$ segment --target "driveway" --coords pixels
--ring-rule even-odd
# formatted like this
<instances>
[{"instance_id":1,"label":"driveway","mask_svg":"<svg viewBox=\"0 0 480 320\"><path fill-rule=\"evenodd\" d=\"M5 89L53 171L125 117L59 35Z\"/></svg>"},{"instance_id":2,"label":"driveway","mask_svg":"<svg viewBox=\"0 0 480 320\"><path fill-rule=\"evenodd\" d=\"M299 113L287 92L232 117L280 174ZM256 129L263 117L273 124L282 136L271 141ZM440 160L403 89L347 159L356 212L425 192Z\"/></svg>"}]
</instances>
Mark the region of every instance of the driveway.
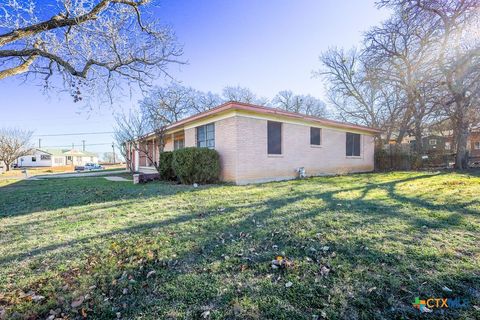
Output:
<instances>
[{"instance_id":1,"label":"driveway","mask_svg":"<svg viewBox=\"0 0 480 320\"><path fill-rule=\"evenodd\" d=\"M44 179L65 178L76 178L81 177L102 176L114 174L125 173L128 171L124 169L120 170L101 171L83 172L64 173L58 174L38 175L29 177L28 179L32 180L33 179Z\"/></svg>"}]
</instances>

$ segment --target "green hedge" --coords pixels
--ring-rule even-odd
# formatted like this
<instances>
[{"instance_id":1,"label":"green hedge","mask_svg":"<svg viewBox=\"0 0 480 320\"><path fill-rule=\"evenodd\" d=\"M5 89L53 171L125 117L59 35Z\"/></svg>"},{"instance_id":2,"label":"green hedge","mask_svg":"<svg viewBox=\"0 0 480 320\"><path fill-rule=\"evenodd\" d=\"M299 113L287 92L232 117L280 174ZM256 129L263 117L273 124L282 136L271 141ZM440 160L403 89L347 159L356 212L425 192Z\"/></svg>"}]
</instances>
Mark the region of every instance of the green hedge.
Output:
<instances>
[{"instance_id":1,"label":"green hedge","mask_svg":"<svg viewBox=\"0 0 480 320\"><path fill-rule=\"evenodd\" d=\"M177 150L173 152L172 168L175 174L180 181L185 184L200 183L210 183L215 182L219 179L220 167L219 155L217 151L211 149L203 148L189 147Z\"/></svg>"},{"instance_id":2,"label":"green hedge","mask_svg":"<svg viewBox=\"0 0 480 320\"><path fill-rule=\"evenodd\" d=\"M175 180L176 176L172 166L173 156L173 152L171 151L165 151L160 153L159 164L159 170L160 176L162 180Z\"/></svg>"}]
</instances>

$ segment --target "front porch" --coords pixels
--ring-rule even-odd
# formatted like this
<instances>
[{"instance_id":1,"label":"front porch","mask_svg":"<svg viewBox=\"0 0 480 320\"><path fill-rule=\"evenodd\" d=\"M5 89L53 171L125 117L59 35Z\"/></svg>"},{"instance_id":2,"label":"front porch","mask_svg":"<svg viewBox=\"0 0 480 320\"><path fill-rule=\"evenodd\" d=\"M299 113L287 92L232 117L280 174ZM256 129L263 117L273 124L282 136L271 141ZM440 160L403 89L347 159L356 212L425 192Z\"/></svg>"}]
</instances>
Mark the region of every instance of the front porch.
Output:
<instances>
[{"instance_id":1,"label":"front porch","mask_svg":"<svg viewBox=\"0 0 480 320\"><path fill-rule=\"evenodd\" d=\"M130 152L131 154L130 158L134 166L135 171L143 173L156 173L155 165L160 161L158 142L158 136L152 135L139 142L139 146L136 148L132 148ZM166 134L165 139L164 151L172 151L185 147L185 134L183 129L172 133Z\"/></svg>"}]
</instances>

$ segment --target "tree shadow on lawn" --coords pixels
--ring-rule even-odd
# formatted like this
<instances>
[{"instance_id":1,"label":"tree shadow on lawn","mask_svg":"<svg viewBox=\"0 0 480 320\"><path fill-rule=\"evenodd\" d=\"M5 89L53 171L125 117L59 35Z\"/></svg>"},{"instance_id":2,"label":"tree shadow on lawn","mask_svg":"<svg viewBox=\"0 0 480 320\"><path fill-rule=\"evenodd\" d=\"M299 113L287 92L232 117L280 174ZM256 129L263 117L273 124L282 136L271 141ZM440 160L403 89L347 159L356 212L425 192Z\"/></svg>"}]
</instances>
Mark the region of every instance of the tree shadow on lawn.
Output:
<instances>
[{"instance_id":1,"label":"tree shadow on lawn","mask_svg":"<svg viewBox=\"0 0 480 320\"><path fill-rule=\"evenodd\" d=\"M101 177L78 177L74 178L61 178L45 180L22 180L10 185L0 187L0 218L24 215L41 211L48 211L60 209L70 209L77 206L81 206L120 200L156 198L167 197L182 192L188 192L196 190L192 186L178 185L173 183L163 182L156 182L145 184L134 185L130 183L109 181ZM219 185L208 185L200 188L215 188Z\"/></svg>"},{"instance_id":2,"label":"tree shadow on lawn","mask_svg":"<svg viewBox=\"0 0 480 320\"><path fill-rule=\"evenodd\" d=\"M255 202L246 206L225 206L225 213L231 212L240 208L254 210L263 204L268 206L259 215L262 219L266 214L296 202L310 198L321 199L326 205L319 210L310 210L291 217L299 220L310 218L321 213L321 211L351 211L360 213L363 225L385 223L390 219L401 219L409 222L412 227L419 230L422 236L428 232L424 227L433 229L446 228L451 229L455 226L461 226L464 221L461 213L478 214L476 210L467 210L463 207L470 205L472 202L459 206L435 205L428 202L397 195L394 190L397 184L414 180L434 177L431 175L424 175L415 177L351 188L321 192L292 192L284 198L270 199L268 203ZM14 260L21 259L47 253L56 249L89 242L94 239L105 238L120 234L142 232L174 224L186 222L191 220L205 218L201 215L206 210L214 211L214 208L204 208L203 210L169 219L140 224L131 227L127 227L74 240L41 247L23 254L9 255L0 258L0 265ZM429 219L416 215L412 212L402 212L404 206L400 204L387 205L377 201L365 200L366 193L375 189L386 189L390 198L402 203L408 203L416 207L420 207L432 210L447 210L451 214L441 218L434 216ZM26 231L33 224L65 219L64 215L41 220L11 225L18 232ZM338 193L361 190L362 194L357 200L334 198ZM160 191L159 194L163 197L180 192L185 190L173 192L169 188L168 192ZM92 208L92 210L106 209L115 207L115 204L109 204L104 206ZM198 192L202 190L188 188L188 192ZM360 222L356 221L349 227L353 227ZM121 205L135 202L135 199ZM85 209L83 213L88 213L90 209ZM283 220L285 217L275 217ZM118 198L124 200L125 196ZM254 213L257 218L258 214ZM82 214L77 212L74 214Z\"/></svg>"},{"instance_id":3,"label":"tree shadow on lawn","mask_svg":"<svg viewBox=\"0 0 480 320\"><path fill-rule=\"evenodd\" d=\"M232 224L226 223L217 230L221 233L234 235L231 242L220 245L220 239L212 239L202 232L195 234L195 238L205 240L197 245L199 251L187 251L177 257L179 264L170 269L167 284L162 280L162 287L167 287L157 291L159 305L165 303L165 308L187 312L190 305L198 315L202 306L208 305L215 311L234 316L231 309L232 303L246 297L265 304L257 311L265 318L309 318L320 309L327 309L330 315L347 319L354 317L368 319L385 316L414 318L421 317L411 304L415 296L415 292L399 293L401 286L406 284L410 290L422 287L422 283L426 278L435 284L436 293L441 293L438 283L432 276L419 277L415 274L424 266L429 266L432 260L440 261L446 257L439 254L412 259L407 256L400 256L374 249L365 250L365 244L370 242L360 239L346 243L339 239L333 243L310 243L291 234L280 231L270 238L263 228L257 228L252 221L253 217L258 223L277 225L279 230L293 222L322 214L317 210L312 210L303 217L295 216L272 222L272 211L295 202L295 196L273 202L267 209L253 213ZM321 245L329 244L337 255L346 272L340 270L333 272L333 280L327 280L326 276L319 285L314 282L320 273L320 265L316 264L312 268L310 278L302 272L291 271L283 274L281 280L275 280L279 273L271 270L270 261L284 249L287 256L300 263L306 257L311 257L317 262L329 265L333 256L322 252ZM202 289L204 273L215 260L226 265L221 274L226 278L222 281L213 277L212 281L227 288L219 294L205 293L206 289ZM179 306L177 299L181 294L173 294L167 291L183 283L182 276L188 274L196 280L189 282L189 290L194 289L199 298ZM151 295L147 291L128 301L133 304L131 309L142 313L148 312L152 307ZM251 245L257 248L258 256L250 254L246 256L244 250L241 257L234 256L240 241L249 241L238 236L241 232L252 234L252 239L262 239L243 244L242 248L247 249ZM238 275L243 273L243 264L254 271L249 277L263 278L273 275L275 276L256 286L234 284L250 280ZM349 279L349 270L353 270L363 268L371 275L363 279L360 287L347 290L356 281ZM289 280L298 283L298 277L307 282L306 286L298 289L292 287L292 292L285 293L284 284ZM472 272L457 285L462 286L463 282L474 282L479 280ZM388 274L394 268L403 265L407 270L400 268L394 271L403 278L399 283L393 274ZM448 311L444 318L455 318L458 312ZM323 305L335 294L329 309ZM377 286L378 290L368 291L372 286ZM279 246L279 250L272 250L273 245ZM312 253L310 245L318 248ZM346 278L337 278L342 272ZM432 292L430 286L425 292ZM410 271L413 276L408 281ZM119 305L125 301L120 298ZM319 231L323 225L318 225Z\"/></svg>"},{"instance_id":4,"label":"tree shadow on lawn","mask_svg":"<svg viewBox=\"0 0 480 320\"><path fill-rule=\"evenodd\" d=\"M349 298L348 290L354 281L337 277L343 272L333 270L331 277L321 277L321 283L314 282L320 273L320 264L332 263L332 256L321 251L321 246L328 245L337 252L342 264L346 265L345 278L351 270L363 268L381 271L378 265L384 263L391 267L402 264L402 258L372 248L366 253L363 248L370 240L358 239L347 243L338 238L332 243L320 241L312 242L289 232L289 227L301 221L314 219L325 214L343 214L352 212L364 221L363 226L383 226L393 219L402 219L418 231L411 235L394 234L392 240L405 241L409 245L412 237L425 233L421 226L427 225L431 228L449 230L462 224L463 207L438 207L424 201L413 201L395 193L395 184L433 176L427 175L383 183L371 184L366 186L326 191L313 190L309 192L291 190L265 202L261 200L245 205L232 204L219 211L213 207L161 221L152 222L42 248L21 256L10 256L0 261L2 263L43 254L56 249L89 243L93 238L104 239L106 245L114 235L126 235L124 247L136 247L135 242L144 237L156 238L150 232L159 228L176 232L172 240L180 243L195 241L195 246L176 250L176 256L164 264L152 263L139 271L138 265L117 268L113 274L109 268L105 274L93 275L87 274L83 275L89 285L98 285L99 293L93 296L104 298L103 293L113 296L107 308L99 307L93 311L95 316L104 317L112 310L121 311L127 315L144 314L154 310L157 304L162 311L157 316L178 312L194 317L200 316L202 306L233 317L244 312L248 315L257 313L263 318L309 318L324 308L330 317L350 318L356 315L360 318L380 318L385 315L415 317L415 309L410 313L407 308L389 310L395 302L384 298L384 292L397 297L387 285L381 290L364 293L368 284L379 286L384 279L371 275L360 288L354 288L354 296ZM404 212L402 204L385 204L379 201L364 199L369 191L377 188L383 189L397 202L406 202L413 208L423 207L429 210L454 210L451 217L438 223L435 217L428 219ZM110 288L98 284L100 278L114 279L124 272L135 275L135 279L141 279L131 295L123 295L121 286ZM322 199L324 206L283 216L275 213L305 199ZM300 264L301 268L283 272L271 270L270 261L283 252ZM355 201L334 197L343 191L364 191L359 199ZM361 226L356 220L342 223L343 230ZM183 233L180 224L188 223L193 232ZM147 279L147 273L153 268L159 275L153 279ZM285 291L285 284L288 279L296 284L290 291ZM414 294L400 295L407 306ZM320 222L313 223L320 232L326 228ZM411 290L418 280L415 275L408 285ZM303 262L304 257L313 256L315 263ZM128 258L132 252L126 252L125 256L119 255L118 262ZM308 284L296 287L299 277ZM140 238L129 241L128 236L136 233ZM158 249L157 260L163 260L162 251ZM406 279L407 270L396 270ZM464 281L476 281L470 273ZM393 279L385 282L390 286L397 285ZM421 266L423 262L412 260L411 263ZM94 302L102 307L102 302L94 297ZM338 297L327 303L329 296ZM218 270L213 267L218 263L222 267ZM218 293L218 287L223 287L224 291ZM310 250L312 246L316 248L314 253ZM128 305L127 309L122 308L124 303ZM444 259L440 255L434 259ZM232 309L232 304L236 306L236 311ZM254 301L248 304L245 299ZM258 188L272 186L267 184Z\"/></svg>"},{"instance_id":5,"label":"tree shadow on lawn","mask_svg":"<svg viewBox=\"0 0 480 320\"><path fill-rule=\"evenodd\" d=\"M476 177L480 177L480 168L471 168L465 171L461 171L461 173L466 175L469 176Z\"/></svg>"},{"instance_id":6,"label":"tree shadow on lawn","mask_svg":"<svg viewBox=\"0 0 480 320\"><path fill-rule=\"evenodd\" d=\"M466 290L479 284L480 276L472 270L464 270L463 276L451 270L434 270L435 264L449 267L448 259L456 260L447 253L412 256L411 252L399 255L373 248L372 242L379 239L357 239L346 242L342 240L312 242L281 230L298 221L315 218L325 212L338 210L338 203L345 205L349 202L332 198L338 190L317 195L295 195L271 202L266 209L244 217L241 221L225 225L217 232L234 235L232 241L218 248L220 242L218 238L214 240L201 233L195 234L197 239L209 239L198 244L199 250L186 252L177 257L181 265L186 265L185 270L169 270L175 274L168 279L173 285L179 281L177 277L186 273L195 274L215 261L226 265L225 280L216 282L229 288L220 294L210 296L210 300L200 299L190 306L194 309L209 304L230 316L236 316L231 306L246 297L267 304L258 310L262 318L309 318L323 308L330 317L369 319L378 318L426 318L411 306L416 296L428 297L446 296L441 286L449 285L455 294L462 294L466 297L478 301L478 297ZM409 246L416 246L411 240L420 234L426 235L421 227L428 222L431 228L448 230L461 222L460 214L436 224L424 219L398 211L398 206L380 206L378 202L362 200L368 202L367 206L376 207L381 210L370 213L362 210L358 212L355 206L349 208L368 220L364 225L382 225L392 218L404 219L419 231L410 235L401 233L391 237L390 241L400 241ZM301 265L306 257L312 257L315 265L298 272L293 270L291 275L282 274L282 279L276 280L279 273L271 270L269 262L279 254L288 256ZM327 202L326 208L314 209L301 214L284 217L278 217L271 214L276 210L301 200L307 197L318 197ZM269 278L260 286L225 285L225 281L235 283L249 280L241 276L244 264L254 272L248 276L259 278L265 277ZM257 256L242 251L240 257L235 257L240 241L249 241L235 235L250 234L255 241L242 245L243 250L252 247L260 248ZM436 318L453 319L463 314L473 315L475 310L455 310L451 309L434 313ZM334 270L338 265L343 267L333 271L331 278L323 277L320 284L315 281L321 273L320 265L326 265ZM279 232L271 237L261 228L255 227L252 219L261 224L278 226ZM133 310L145 312L153 307L145 300L134 300ZM167 290L160 290L161 299L174 306L175 301ZM285 283L290 279L295 283L291 293L285 293ZM296 290L295 286L299 279L306 282L305 287ZM406 181L402 180L381 185L389 190L391 185ZM357 279L351 279L351 270L359 270ZM332 246L328 251L321 251L324 245ZM318 231L325 227L317 221ZM350 229L354 225L343 225L344 229ZM201 286L194 286L199 292L201 297ZM418 206L419 202L413 202L413 207ZM188 311L188 304L181 307ZM270 304L264 298L271 297ZM225 256L231 257L223 263ZM332 251L337 253L336 258L332 255ZM279 249L271 249L275 244ZM150 297L147 292L142 297ZM313 274L305 275L309 270ZM370 249L365 249L368 244Z\"/></svg>"}]
</instances>

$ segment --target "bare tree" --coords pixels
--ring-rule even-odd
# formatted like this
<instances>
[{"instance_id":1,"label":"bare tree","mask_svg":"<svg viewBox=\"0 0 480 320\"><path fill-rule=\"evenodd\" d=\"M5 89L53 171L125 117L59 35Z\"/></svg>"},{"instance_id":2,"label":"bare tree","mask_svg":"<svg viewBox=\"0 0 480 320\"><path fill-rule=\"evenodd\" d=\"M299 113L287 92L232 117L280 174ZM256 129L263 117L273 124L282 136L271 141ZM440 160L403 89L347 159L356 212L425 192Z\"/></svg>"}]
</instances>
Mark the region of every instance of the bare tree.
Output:
<instances>
[{"instance_id":1,"label":"bare tree","mask_svg":"<svg viewBox=\"0 0 480 320\"><path fill-rule=\"evenodd\" d=\"M26 131L14 128L2 128L0 131L0 162L4 162L6 167L6 171L9 171L12 163L20 157L28 155L31 151L31 143L32 131Z\"/></svg>"},{"instance_id":2,"label":"bare tree","mask_svg":"<svg viewBox=\"0 0 480 320\"><path fill-rule=\"evenodd\" d=\"M197 112L203 111L203 110L210 102L205 99L205 105L199 103L199 97L203 95L192 88L183 86L176 83L172 83L164 87L156 87L149 91L146 97L140 101L140 109L145 115L145 116L158 125L159 124L163 125L172 123L180 120Z\"/></svg>"},{"instance_id":3,"label":"bare tree","mask_svg":"<svg viewBox=\"0 0 480 320\"><path fill-rule=\"evenodd\" d=\"M168 64L177 62L182 50L177 44L173 32L168 28L161 26L146 10L150 0L35 0L15 1L9 0L0 2L0 79L17 75L31 76L35 79L41 78L47 88L54 83L61 81L76 101L80 101L86 92L107 98L113 102L112 92L116 90L120 91L124 84L148 85L152 79L166 73Z\"/></svg>"},{"instance_id":4,"label":"bare tree","mask_svg":"<svg viewBox=\"0 0 480 320\"><path fill-rule=\"evenodd\" d=\"M468 155L467 142L470 129L478 119L478 104L480 92L479 82L480 78L480 39L477 34L480 27L480 2L476 0L450 0L446 1L426 0L421 1L415 0L403 0L399 1L387 0L381 0L380 5L392 7L401 14L407 14L410 18L409 23L415 25L426 25L430 27L434 36L434 44L429 53L435 55L437 67L442 76L441 82L448 94L444 104L446 112L451 121L453 128L456 157L455 165L459 170L468 167Z\"/></svg>"},{"instance_id":5,"label":"bare tree","mask_svg":"<svg viewBox=\"0 0 480 320\"><path fill-rule=\"evenodd\" d=\"M193 90L192 94L195 102L194 107L197 112L203 112L218 106L224 102L220 96L218 94L210 92L204 92L196 90Z\"/></svg>"},{"instance_id":6,"label":"bare tree","mask_svg":"<svg viewBox=\"0 0 480 320\"><path fill-rule=\"evenodd\" d=\"M118 149L121 154L125 159L130 171L135 172L135 165L132 158L134 151L138 151L140 153L145 154L144 149L140 143L140 139L149 133L152 129L151 122L147 119L144 116L139 110L130 110L129 114L120 113L115 116L116 124L114 130L114 135Z\"/></svg>"},{"instance_id":7,"label":"bare tree","mask_svg":"<svg viewBox=\"0 0 480 320\"><path fill-rule=\"evenodd\" d=\"M397 102L401 97L395 94L391 95L392 91L391 88L385 87L366 61L362 60L361 55L355 50L351 50L347 52L341 49L330 49L319 56L323 66L319 71L314 72L315 76L323 78L327 80L327 92L330 102L335 106L337 117L342 120L380 128L388 129L387 136L391 136L394 129L390 122L402 115L402 109L398 107L398 104L392 104L393 101Z\"/></svg>"},{"instance_id":8,"label":"bare tree","mask_svg":"<svg viewBox=\"0 0 480 320\"><path fill-rule=\"evenodd\" d=\"M103 161L107 163L110 163L115 164L116 161L117 163L120 158L117 153L111 152L106 152L104 153L103 154Z\"/></svg>"},{"instance_id":9,"label":"bare tree","mask_svg":"<svg viewBox=\"0 0 480 320\"><path fill-rule=\"evenodd\" d=\"M122 114L117 115L116 120L117 123L115 131L116 139L122 154L130 165L130 171L134 170L131 157L132 151L138 152L141 156L146 158L159 171L159 166L158 159L154 158L151 147L155 148L159 154L164 151L166 140L166 129L169 125L197 112L207 108L212 98L207 96L203 101L198 100L202 93L189 87L182 86L177 83L172 83L167 86L153 88L139 104L139 109L131 111L128 115ZM149 141L155 141L154 145L149 148Z\"/></svg>"},{"instance_id":10,"label":"bare tree","mask_svg":"<svg viewBox=\"0 0 480 320\"><path fill-rule=\"evenodd\" d=\"M264 105L268 105L268 99L261 97L259 97L249 89L244 87L236 86L228 86L223 89L222 98L226 101L231 101L247 103L253 104Z\"/></svg>"},{"instance_id":11,"label":"bare tree","mask_svg":"<svg viewBox=\"0 0 480 320\"><path fill-rule=\"evenodd\" d=\"M395 13L392 17L384 22L378 27L373 28L365 35L365 42L366 46L363 51L364 60L368 62L368 67L374 71L370 73L377 77L381 87L390 86L401 93L404 98L404 109L403 116L399 123L398 129L397 142L401 143L405 135L412 126L416 139L415 147L419 153L422 149L422 135L430 115L435 111L436 103L432 98L437 85L435 75L434 60L430 53L432 41L432 30L426 25L416 25L409 23L409 18L407 14Z\"/></svg>"},{"instance_id":12,"label":"bare tree","mask_svg":"<svg viewBox=\"0 0 480 320\"><path fill-rule=\"evenodd\" d=\"M288 111L300 113L313 116L322 117L326 116L327 114L326 106L324 102L310 95L295 95L292 91L288 90L283 90L278 93L272 100L272 104L274 107Z\"/></svg>"}]
</instances>

